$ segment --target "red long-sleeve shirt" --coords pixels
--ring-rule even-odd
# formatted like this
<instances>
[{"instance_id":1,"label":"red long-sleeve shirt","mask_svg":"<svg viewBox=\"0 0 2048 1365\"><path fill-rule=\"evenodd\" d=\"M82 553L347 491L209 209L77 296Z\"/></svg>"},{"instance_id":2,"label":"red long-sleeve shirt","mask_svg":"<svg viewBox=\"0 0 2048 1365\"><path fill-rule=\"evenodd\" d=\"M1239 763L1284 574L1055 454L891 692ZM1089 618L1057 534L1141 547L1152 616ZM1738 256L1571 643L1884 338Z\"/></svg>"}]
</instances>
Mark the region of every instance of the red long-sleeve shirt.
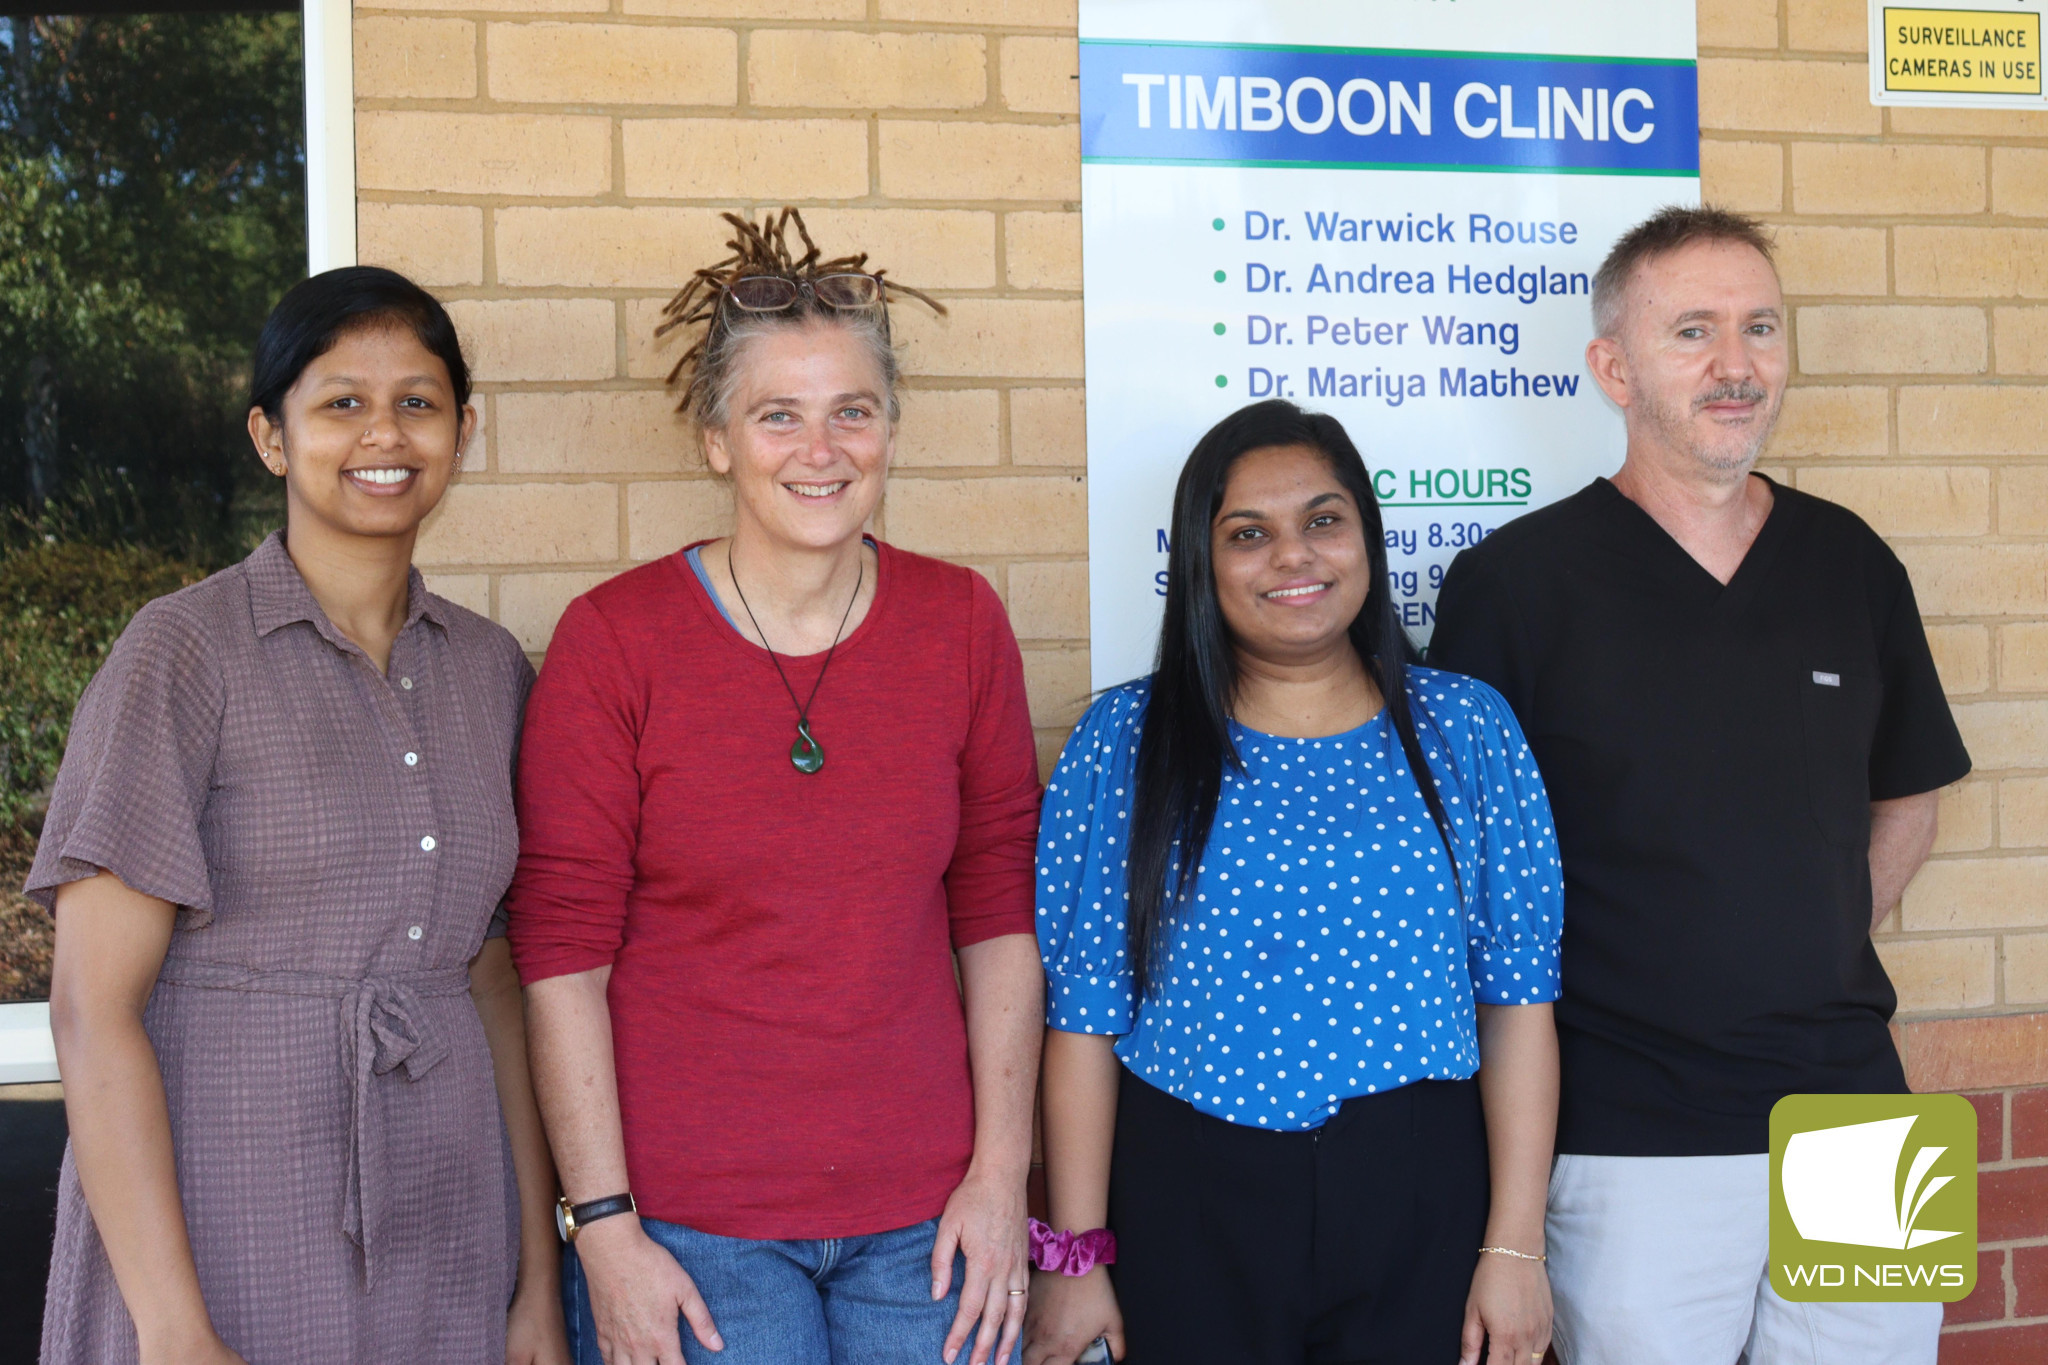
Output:
<instances>
[{"instance_id":1,"label":"red long-sleeve shirt","mask_svg":"<svg viewBox=\"0 0 2048 1365\"><path fill-rule=\"evenodd\" d=\"M518 784L521 854L510 897L510 944L524 982L612 966L608 994L629 1178L642 1213L720 1235L777 1239L861 1235L937 1216L972 1155L973 1111L964 1021L949 949L1033 929L1033 859L1039 785L1019 653L996 594L973 572L880 545L877 593L865 620L841 642L811 709L811 728L827 760L809 776L790 763L796 711L767 654L722 619L680 553L616 577L572 603L557 629L527 711ZM825 655L782 660L798 696L808 697Z\"/></svg>"}]
</instances>

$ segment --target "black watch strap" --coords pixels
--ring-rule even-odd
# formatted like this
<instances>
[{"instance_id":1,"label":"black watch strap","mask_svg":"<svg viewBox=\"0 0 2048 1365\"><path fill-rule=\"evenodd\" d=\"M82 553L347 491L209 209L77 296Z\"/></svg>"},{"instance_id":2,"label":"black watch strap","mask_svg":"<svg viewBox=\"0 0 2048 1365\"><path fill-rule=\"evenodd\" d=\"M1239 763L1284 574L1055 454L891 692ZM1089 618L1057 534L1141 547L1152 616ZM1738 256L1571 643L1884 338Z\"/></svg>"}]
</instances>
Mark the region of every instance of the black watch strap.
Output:
<instances>
[{"instance_id":1,"label":"black watch strap","mask_svg":"<svg viewBox=\"0 0 2048 1365\"><path fill-rule=\"evenodd\" d=\"M579 1204L572 1204L565 1195L558 1200L558 1221L565 1241L573 1242L581 1229L593 1222L622 1213L637 1212L635 1201L629 1192Z\"/></svg>"}]
</instances>

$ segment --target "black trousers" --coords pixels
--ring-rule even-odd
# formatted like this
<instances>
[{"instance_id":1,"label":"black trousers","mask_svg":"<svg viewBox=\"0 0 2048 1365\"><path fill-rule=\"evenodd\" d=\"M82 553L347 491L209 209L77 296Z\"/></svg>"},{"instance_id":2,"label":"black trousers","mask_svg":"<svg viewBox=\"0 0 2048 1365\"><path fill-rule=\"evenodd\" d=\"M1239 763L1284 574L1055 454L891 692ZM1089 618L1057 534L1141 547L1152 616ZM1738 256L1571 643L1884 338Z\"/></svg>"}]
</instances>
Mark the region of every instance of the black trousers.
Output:
<instances>
[{"instance_id":1,"label":"black trousers","mask_svg":"<svg viewBox=\"0 0 2048 1365\"><path fill-rule=\"evenodd\" d=\"M1348 1101L1320 1131L1275 1132L1225 1123L1127 1073L1122 1074L1110 1194L1110 1222L1120 1244L1113 1272L1133 1365L1452 1365L1490 1201L1486 1143L1477 1082L1423 1082Z\"/></svg>"}]
</instances>

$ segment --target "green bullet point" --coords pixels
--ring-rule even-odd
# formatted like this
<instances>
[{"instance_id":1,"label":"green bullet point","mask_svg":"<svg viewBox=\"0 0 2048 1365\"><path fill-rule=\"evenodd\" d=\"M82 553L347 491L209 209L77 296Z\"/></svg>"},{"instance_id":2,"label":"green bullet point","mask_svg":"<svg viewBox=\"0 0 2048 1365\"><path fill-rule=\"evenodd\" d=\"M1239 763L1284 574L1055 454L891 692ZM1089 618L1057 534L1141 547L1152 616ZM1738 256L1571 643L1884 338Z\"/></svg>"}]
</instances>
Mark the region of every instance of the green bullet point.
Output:
<instances>
[{"instance_id":1,"label":"green bullet point","mask_svg":"<svg viewBox=\"0 0 2048 1365\"><path fill-rule=\"evenodd\" d=\"M1215 381L1217 388L1223 388L1227 386L1227 377L1223 375L1217 375Z\"/></svg>"},{"instance_id":2,"label":"green bullet point","mask_svg":"<svg viewBox=\"0 0 2048 1365\"><path fill-rule=\"evenodd\" d=\"M1226 330L1225 324L1219 322L1215 324L1213 329L1215 334L1220 336L1225 334Z\"/></svg>"},{"instance_id":3,"label":"green bullet point","mask_svg":"<svg viewBox=\"0 0 2048 1365\"><path fill-rule=\"evenodd\" d=\"M1214 278L1216 282L1221 283L1225 281L1226 277L1226 272L1222 270L1218 270L1214 272Z\"/></svg>"},{"instance_id":4,"label":"green bullet point","mask_svg":"<svg viewBox=\"0 0 2048 1365\"><path fill-rule=\"evenodd\" d=\"M1225 220L1219 217L1212 220L1212 226L1214 230L1221 231L1225 229Z\"/></svg>"}]
</instances>

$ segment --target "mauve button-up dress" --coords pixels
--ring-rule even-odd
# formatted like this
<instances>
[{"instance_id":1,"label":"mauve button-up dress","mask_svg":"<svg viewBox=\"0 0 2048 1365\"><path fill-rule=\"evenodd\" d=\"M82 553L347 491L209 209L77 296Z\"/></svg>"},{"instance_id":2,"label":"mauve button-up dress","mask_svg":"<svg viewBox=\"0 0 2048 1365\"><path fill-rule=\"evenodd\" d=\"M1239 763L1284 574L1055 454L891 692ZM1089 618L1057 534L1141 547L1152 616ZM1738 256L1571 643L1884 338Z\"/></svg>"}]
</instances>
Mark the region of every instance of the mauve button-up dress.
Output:
<instances>
[{"instance_id":1,"label":"mauve button-up dress","mask_svg":"<svg viewBox=\"0 0 2048 1365\"><path fill-rule=\"evenodd\" d=\"M183 1205L203 1293L216 1330L252 1365L501 1364L519 1240L516 1187L485 1037L468 989L467 967L488 934L517 859L511 779L520 716L533 673L514 639L499 626L427 593L417 572L387 675L328 622L275 534L245 562L143 608L123 634L79 703L28 890L49 905L58 886L108 868L134 889L178 904L177 927L143 1019L163 1072ZM136 1335L66 1152L42 1347L48 1365L135 1361Z\"/></svg>"}]
</instances>

